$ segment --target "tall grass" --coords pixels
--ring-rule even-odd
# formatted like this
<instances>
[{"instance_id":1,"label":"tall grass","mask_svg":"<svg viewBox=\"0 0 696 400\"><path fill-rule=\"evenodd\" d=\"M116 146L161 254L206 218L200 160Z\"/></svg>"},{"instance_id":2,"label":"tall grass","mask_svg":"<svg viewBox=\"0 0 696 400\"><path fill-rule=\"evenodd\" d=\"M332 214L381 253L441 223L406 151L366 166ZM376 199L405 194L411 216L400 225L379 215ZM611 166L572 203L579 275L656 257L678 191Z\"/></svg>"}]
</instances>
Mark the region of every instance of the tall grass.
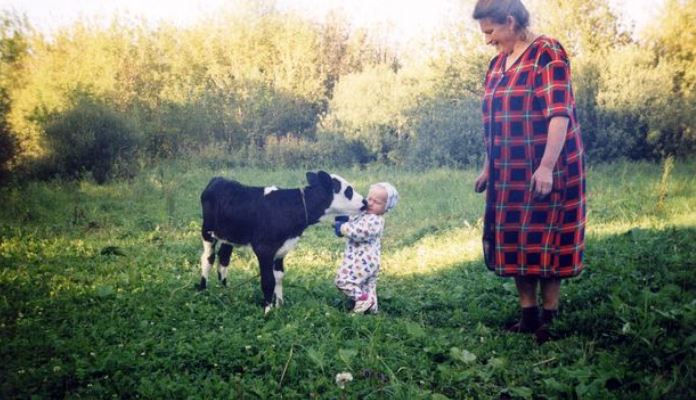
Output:
<instances>
[{"instance_id":1,"label":"tall grass","mask_svg":"<svg viewBox=\"0 0 696 400\"><path fill-rule=\"evenodd\" d=\"M352 318L331 280L344 246L327 225L312 226L286 261L286 306L263 318L256 261L249 248L234 249L229 288L213 285L207 292L196 292L200 246L200 192L211 176L220 175L264 186L296 187L304 184L304 170L212 169L203 162L194 166L172 163L144 172L130 180L100 186L90 181L35 183L1 190L0 221L0 398L48 397L337 398L694 398L694 330L696 319L696 182L693 162L675 162L667 177L662 166L646 163L619 163L592 167L588 174L589 219L585 273L563 284L560 316L553 330L559 339L538 347L529 336L506 333L501 327L518 316L514 285L487 272L481 260L480 233L483 198L471 190L476 171L439 169L419 173L384 167L332 170L352 181L363 194L372 182L390 180L401 192L402 202L388 214L379 287L381 315ZM337 372L351 372L354 378L343 390L333 382ZM669 196L659 190L667 178Z\"/></svg>"}]
</instances>

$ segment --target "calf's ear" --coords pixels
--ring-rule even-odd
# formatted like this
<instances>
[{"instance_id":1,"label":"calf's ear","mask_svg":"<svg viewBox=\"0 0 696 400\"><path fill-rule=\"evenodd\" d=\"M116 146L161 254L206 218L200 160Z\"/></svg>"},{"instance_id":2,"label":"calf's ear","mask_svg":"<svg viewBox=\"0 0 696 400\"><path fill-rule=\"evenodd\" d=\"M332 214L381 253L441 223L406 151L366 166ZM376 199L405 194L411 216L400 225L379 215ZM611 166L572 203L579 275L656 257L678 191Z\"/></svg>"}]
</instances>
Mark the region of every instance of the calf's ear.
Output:
<instances>
[{"instance_id":1,"label":"calf's ear","mask_svg":"<svg viewBox=\"0 0 696 400\"><path fill-rule=\"evenodd\" d=\"M319 171L318 174L318 179L322 187L328 190L335 190L334 187L334 183L332 178L329 174L324 171ZM340 185L340 181L339 184ZM339 187L340 190L340 186Z\"/></svg>"},{"instance_id":2,"label":"calf's ear","mask_svg":"<svg viewBox=\"0 0 696 400\"><path fill-rule=\"evenodd\" d=\"M316 173L312 172L307 172L306 174L306 178L309 185L312 186L317 186L320 184L319 179Z\"/></svg>"}]
</instances>

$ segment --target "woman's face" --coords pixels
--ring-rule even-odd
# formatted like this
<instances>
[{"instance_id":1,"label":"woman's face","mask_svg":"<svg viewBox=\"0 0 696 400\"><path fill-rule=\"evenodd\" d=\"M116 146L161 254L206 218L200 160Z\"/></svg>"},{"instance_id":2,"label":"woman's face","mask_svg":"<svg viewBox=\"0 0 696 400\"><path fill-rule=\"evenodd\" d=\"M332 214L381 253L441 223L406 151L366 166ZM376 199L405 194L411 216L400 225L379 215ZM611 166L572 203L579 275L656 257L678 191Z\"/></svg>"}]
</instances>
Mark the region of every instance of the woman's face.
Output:
<instances>
[{"instance_id":1,"label":"woman's face","mask_svg":"<svg viewBox=\"0 0 696 400\"><path fill-rule=\"evenodd\" d=\"M494 22L489 18L484 18L479 20L480 28L485 38L486 44L492 45L500 52L511 53L517 40L517 35L514 29L514 20L510 17L508 17L508 23L500 24Z\"/></svg>"},{"instance_id":2,"label":"woman's face","mask_svg":"<svg viewBox=\"0 0 696 400\"><path fill-rule=\"evenodd\" d=\"M368 194L367 201L368 203L366 212L368 213L380 215L386 213L386 204L388 199L388 195L386 190L381 186L373 186Z\"/></svg>"}]
</instances>

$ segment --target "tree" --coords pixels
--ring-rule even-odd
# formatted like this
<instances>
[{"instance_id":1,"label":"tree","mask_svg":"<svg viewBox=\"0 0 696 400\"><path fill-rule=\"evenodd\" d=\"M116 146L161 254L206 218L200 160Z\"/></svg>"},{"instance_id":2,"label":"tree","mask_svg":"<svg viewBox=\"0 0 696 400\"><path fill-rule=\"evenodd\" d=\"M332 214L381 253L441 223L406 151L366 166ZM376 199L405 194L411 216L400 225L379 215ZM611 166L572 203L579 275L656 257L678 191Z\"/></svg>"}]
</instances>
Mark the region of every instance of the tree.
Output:
<instances>
[{"instance_id":1,"label":"tree","mask_svg":"<svg viewBox=\"0 0 696 400\"><path fill-rule=\"evenodd\" d=\"M655 64L661 68L670 71L671 84L667 84L667 95L670 103L665 110L671 114L671 118L666 115L662 115L671 127L664 135L660 135L659 141L670 144L671 154L694 154L696 150L696 0L668 0L661 15L657 17L652 26L648 28L648 45L655 55Z\"/></svg>"},{"instance_id":2,"label":"tree","mask_svg":"<svg viewBox=\"0 0 696 400\"><path fill-rule=\"evenodd\" d=\"M541 33L547 34L559 40L573 58L595 56L605 53L609 50L630 42L629 32L624 31L620 25L618 16L613 12L607 0L535 0L530 3L530 13Z\"/></svg>"},{"instance_id":3,"label":"tree","mask_svg":"<svg viewBox=\"0 0 696 400\"><path fill-rule=\"evenodd\" d=\"M30 28L26 18L7 11L1 11L0 16L0 183L7 177L18 148L17 138L11 131L7 118L11 108L11 100L10 95L11 91L20 86L24 58L29 50L26 36Z\"/></svg>"}]
</instances>

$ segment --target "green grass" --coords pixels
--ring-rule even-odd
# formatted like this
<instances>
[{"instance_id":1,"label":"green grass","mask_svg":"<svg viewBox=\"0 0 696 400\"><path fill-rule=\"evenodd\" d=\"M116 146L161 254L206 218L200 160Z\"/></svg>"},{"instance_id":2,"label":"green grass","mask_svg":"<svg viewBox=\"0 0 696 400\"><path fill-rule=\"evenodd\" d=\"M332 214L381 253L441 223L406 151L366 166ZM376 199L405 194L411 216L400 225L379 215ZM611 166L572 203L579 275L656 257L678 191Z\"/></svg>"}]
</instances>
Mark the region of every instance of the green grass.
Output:
<instances>
[{"instance_id":1,"label":"green grass","mask_svg":"<svg viewBox=\"0 0 696 400\"><path fill-rule=\"evenodd\" d=\"M420 173L384 168L338 170L365 194L370 183L389 179L400 191L403 200L388 217L379 287L381 315L352 317L346 313L346 304L332 284L344 243L334 237L328 224L311 227L286 261L285 306L263 318L256 261L249 249L234 250L229 289L214 284L202 294L193 289L199 278L200 218L198 195L212 175L224 175L244 182L291 187L303 185L305 171L219 170L173 164L142 173L131 181L98 186L88 181L37 183L0 190L0 398L269 398L572 398L681 399L696 398L696 295L696 194L695 163L678 163L661 187L662 166L644 163L620 163L592 168L588 173L589 217L585 273L563 283L560 315L553 331L560 339L537 347L530 336L506 333L501 326L517 318L517 299L513 281L497 278L486 270L481 259L480 232L483 198L471 190L476 171L434 170ZM337 373L350 371L355 379L342 390L333 382Z\"/></svg>"}]
</instances>

